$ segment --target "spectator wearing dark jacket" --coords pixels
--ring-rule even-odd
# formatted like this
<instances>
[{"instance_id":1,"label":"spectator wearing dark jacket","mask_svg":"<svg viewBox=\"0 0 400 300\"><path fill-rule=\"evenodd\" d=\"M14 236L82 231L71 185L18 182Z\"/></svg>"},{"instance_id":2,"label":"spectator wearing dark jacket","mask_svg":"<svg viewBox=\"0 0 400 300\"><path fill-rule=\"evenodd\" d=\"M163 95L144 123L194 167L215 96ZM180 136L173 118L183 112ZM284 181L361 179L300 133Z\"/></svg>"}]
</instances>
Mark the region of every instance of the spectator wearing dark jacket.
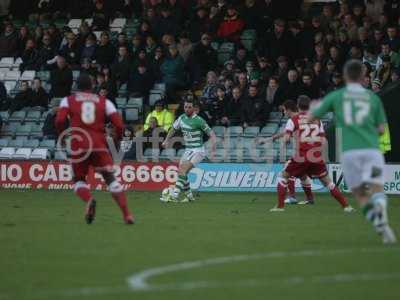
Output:
<instances>
[{"instance_id":1,"label":"spectator wearing dark jacket","mask_svg":"<svg viewBox=\"0 0 400 300\"><path fill-rule=\"evenodd\" d=\"M155 28L156 35L161 39L165 34L169 34L174 36L177 35L177 34L179 30L179 26L175 18L171 15L171 11L169 6L168 5L164 5L161 9L161 15L159 19Z\"/></svg>"},{"instance_id":2,"label":"spectator wearing dark jacket","mask_svg":"<svg viewBox=\"0 0 400 300\"><path fill-rule=\"evenodd\" d=\"M45 110L47 110L49 102L49 96L48 94L42 86L42 82L41 82L40 78L36 78L33 80L32 89L32 98L29 106L34 107L41 107Z\"/></svg>"},{"instance_id":3,"label":"spectator wearing dark jacket","mask_svg":"<svg viewBox=\"0 0 400 300\"><path fill-rule=\"evenodd\" d=\"M46 34L45 34L42 39L42 45L40 49L38 51L38 55L37 62L39 69L43 69L48 70L50 69L50 65L47 63L51 60L53 60L56 55L56 48L52 45L52 41L50 35Z\"/></svg>"},{"instance_id":4,"label":"spectator wearing dark jacket","mask_svg":"<svg viewBox=\"0 0 400 300\"><path fill-rule=\"evenodd\" d=\"M206 8L202 6L198 7L195 15L190 22L188 30L189 30L189 34L191 41L195 43L199 42L202 36L202 33L206 32L210 32L211 28L211 23Z\"/></svg>"},{"instance_id":5,"label":"spectator wearing dark jacket","mask_svg":"<svg viewBox=\"0 0 400 300\"><path fill-rule=\"evenodd\" d=\"M15 97L11 103L10 110L10 114L15 111L21 110L21 109L25 107L29 107L32 99L33 94L28 82L24 80L21 84L21 88L19 92L17 93Z\"/></svg>"},{"instance_id":6,"label":"spectator wearing dark jacket","mask_svg":"<svg viewBox=\"0 0 400 300\"><path fill-rule=\"evenodd\" d=\"M116 84L118 89L122 84L128 83L129 77L131 67L131 63L127 47L123 46L121 46L118 51L118 55L114 63L111 68L112 74L112 79Z\"/></svg>"},{"instance_id":7,"label":"spectator wearing dark jacket","mask_svg":"<svg viewBox=\"0 0 400 300\"><path fill-rule=\"evenodd\" d=\"M278 79L275 77L271 77L269 80L267 88L266 87L265 98L266 102L271 109L277 110L281 104L285 101L284 94L284 92L280 87Z\"/></svg>"},{"instance_id":8,"label":"spectator wearing dark jacket","mask_svg":"<svg viewBox=\"0 0 400 300\"><path fill-rule=\"evenodd\" d=\"M264 126L268 119L271 109L271 105L264 100L259 94L257 86L251 85L248 90L248 95L245 97L240 110L241 112L241 122L243 127L254 126Z\"/></svg>"},{"instance_id":9,"label":"spectator wearing dark jacket","mask_svg":"<svg viewBox=\"0 0 400 300\"><path fill-rule=\"evenodd\" d=\"M152 74L151 73L144 64L139 64L136 69L131 73L130 78L128 84L128 90L132 96L145 97L146 99L149 95L150 90L151 90L154 84L154 79Z\"/></svg>"},{"instance_id":10,"label":"spectator wearing dark jacket","mask_svg":"<svg viewBox=\"0 0 400 300\"><path fill-rule=\"evenodd\" d=\"M12 57L16 56L18 49L18 37L13 25L10 23L5 26L5 29L3 33L0 37L0 58L7 57Z\"/></svg>"},{"instance_id":11,"label":"spectator wearing dark jacket","mask_svg":"<svg viewBox=\"0 0 400 300\"><path fill-rule=\"evenodd\" d=\"M22 64L20 65L20 69L21 71L30 70L38 70L39 66L38 64L39 60L39 54L35 44L35 41L32 39L28 39L26 43L26 46L24 51L23 51L21 56L22 60Z\"/></svg>"},{"instance_id":12,"label":"spectator wearing dark jacket","mask_svg":"<svg viewBox=\"0 0 400 300\"><path fill-rule=\"evenodd\" d=\"M316 84L314 80L312 71L304 71L303 75L302 76L302 82L300 90L300 95L305 95L311 98L312 99L317 99L321 97L321 91L320 87Z\"/></svg>"},{"instance_id":13,"label":"spectator wearing dark jacket","mask_svg":"<svg viewBox=\"0 0 400 300\"><path fill-rule=\"evenodd\" d=\"M259 52L265 54L271 61L275 61L279 56L291 57L292 46L292 41L291 37L285 28L285 21L280 19L276 19L274 23L274 30L266 35L266 39L261 41Z\"/></svg>"},{"instance_id":14,"label":"spectator wearing dark jacket","mask_svg":"<svg viewBox=\"0 0 400 300\"><path fill-rule=\"evenodd\" d=\"M193 51L192 76L194 81L196 82L200 81L200 78L204 76L210 70L215 70L218 64L217 57L217 53L211 46L211 38L209 34L206 33L201 36L201 41L194 47Z\"/></svg>"},{"instance_id":15,"label":"spectator wearing dark jacket","mask_svg":"<svg viewBox=\"0 0 400 300\"><path fill-rule=\"evenodd\" d=\"M81 55L81 49L79 44L77 43L75 34L71 32L67 34L67 44L63 46L60 52L61 55L65 57L67 62L71 67L72 68L79 68Z\"/></svg>"},{"instance_id":16,"label":"spectator wearing dark jacket","mask_svg":"<svg viewBox=\"0 0 400 300\"><path fill-rule=\"evenodd\" d=\"M226 103L223 116L221 120L221 124L228 126L233 126L240 125L241 123L241 110L244 100L242 94L241 88L237 86L232 89L232 95L227 103Z\"/></svg>"},{"instance_id":17,"label":"spectator wearing dark jacket","mask_svg":"<svg viewBox=\"0 0 400 300\"><path fill-rule=\"evenodd\" d=\"M87 37L84 45L81 52L81 61L84 59L89 59L91 63L94 60L96 51L97 44L96 43L96 38L94 34L89 34Z\"/></svg>"},{"instance_id":18,"label":"spectator wearing dark jacket","mask_svg":"<svg viewBox=\"0 0 400 300\"><path fill-rule=\"evenodd\" d=\"M229 100L226 95L224 86L219 86L217 89L216 96L213 100L209 105L208 109L210 116L210 124L211 126L220 125L228 125L228 120L225 114L226 107Z\"/></svg>"},{"instance_id":19,"label":"spectator wearing dark jacket","mask_svg":"<svg viewBox=\"0 0 400 300\"><path fill-rule=\"evenodd\" d=\"M57 64L56 68L52 71L50 75L51 91L51 97L65 97L70 95L73 82L73 78L72 71L68 66L64 57L58 55L57 60Z\"/></svg>"},{"instance_id":20,"label":"spectator wearing dark jacket","mask_svg":"<svg viewBox=\"0 0 400 300\"><path fill-rule=\"evenodd\" d=\"M290 69L287 74L287 78L283 83L282 85L281 85L284 96L284 100L293 100L297 99L300 94L300 90L301 86L300 85L299 78L297 70L293 69Z\"/></svg>"},{"instance_id":21,"label":"spectator wearing dark jacket","mask_svg":"<svg viewBox=\"0 0 400 300\"><path fill-rule=\"evenodd\" d=\"M110 66L114 61L116 55L116 51L115 47L111 44L109 35L107 32L103 32L100 37L100 42L96 49L95 53L94 58L95 59L97 64L101 66Z\"/></svg>"},{"instance_id":22,"label":"spectator wearing dark jacket","mask_svg":"<svg viewBox=\"0 0 400 300\"><path fill-rule=\"evenodd\" d=\"M2 81L0 81L0 111L8 109L9 105L9 104L6 87Z\"/></svg>"},{"instance_id":23,"label":"spectator wearing dark jacket","mask_svg":"<svg viewBox=\"0 0 400 300\"><path fill-rule=\"evenodd\" d=\"M109 25L110 19L110 14L108 10L106 8L103 2L103 0L98 0L95 2L95 6L93 14L93 20L92 29L95 31L100 31L107 30Z\"/></svg>"}]
</instances>

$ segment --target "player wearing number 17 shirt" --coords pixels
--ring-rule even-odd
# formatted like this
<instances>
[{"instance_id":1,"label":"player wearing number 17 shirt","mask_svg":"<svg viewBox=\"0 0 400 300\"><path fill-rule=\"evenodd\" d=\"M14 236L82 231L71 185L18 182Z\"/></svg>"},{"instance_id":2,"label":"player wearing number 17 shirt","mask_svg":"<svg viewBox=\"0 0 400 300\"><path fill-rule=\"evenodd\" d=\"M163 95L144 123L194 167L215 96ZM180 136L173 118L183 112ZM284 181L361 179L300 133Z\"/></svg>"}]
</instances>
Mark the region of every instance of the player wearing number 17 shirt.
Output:
<instances>
[{"instance_id":1,"label":"player wearing number 17 shirt","mask_svg":"<svg viewBox=\"0 0 400 300\"><path fill-rule=\"evenodd\" d=\"M328 174L325 162L323 158L322 148L325 137L323 126L321 121L308 122L308 111L310 107L310 99L306 96L300 96L297 104L299 112L289 119L286 126L284 140L287 144L293 135L296 145L295 154L287 163L279 178L277 187L278 197L278 205L269 211L274 212L284 211L288 181L290 177L294 177L299 178L305 184L309 177L314 178L318 178L325 187L328 188L331 194L341 205L345 212L352 212L354 209L349 205L347 201L336 186L332 181ZM290 107L284 107L286 114L290 116Z\"/></svg>"},{"instance_id":2,"label":"player wearing number 17 shirt","mask_svg":"<svg viewBox=\"0 0 400 300\"><path fill-rule=\"evenodd\" d=\"M122 120L113 103L104 97L91 93L92 89L92 85L90 77L86 75L81 75L78 79L78 92L68 97L62 99L55 123L61 139L66 131L71 134L71 161L73 172L74 188L75 194L86 203L85 221L90 224L94 221L96 210L96 202L91 193L90 188L86 181L86 177L90 168L94 168L94 170L102 175L114 200L116 201L122 212L125 224L134 224L134 219L128 208L127 199L122 186L114 176L113 160L110 153L105 135L106 122L110 121L115 128L117 141L121 138L124 126ZM64 124L69 117L70 128L67 131Z\"/></svg>"}]
</instances>

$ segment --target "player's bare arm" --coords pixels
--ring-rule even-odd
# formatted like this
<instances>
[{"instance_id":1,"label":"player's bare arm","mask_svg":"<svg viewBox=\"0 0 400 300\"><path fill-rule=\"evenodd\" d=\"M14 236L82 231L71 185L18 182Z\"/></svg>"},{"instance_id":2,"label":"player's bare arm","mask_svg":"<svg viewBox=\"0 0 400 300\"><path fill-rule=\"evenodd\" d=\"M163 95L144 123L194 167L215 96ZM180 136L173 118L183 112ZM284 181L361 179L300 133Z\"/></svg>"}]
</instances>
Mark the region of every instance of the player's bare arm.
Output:
<instances>
[{"instance_id":1,"label":"player's bare arm","mask_svg":"<svg viewBox=\"0 0 400 300\"><path fill-rule=\"evenodd\" d=\"M169 130L169 131L163 143L162 142L162 147L164 148L168 148L169 146L170 139L175 135L176 131L173 127Z\"/></svg>"}]
</instances>

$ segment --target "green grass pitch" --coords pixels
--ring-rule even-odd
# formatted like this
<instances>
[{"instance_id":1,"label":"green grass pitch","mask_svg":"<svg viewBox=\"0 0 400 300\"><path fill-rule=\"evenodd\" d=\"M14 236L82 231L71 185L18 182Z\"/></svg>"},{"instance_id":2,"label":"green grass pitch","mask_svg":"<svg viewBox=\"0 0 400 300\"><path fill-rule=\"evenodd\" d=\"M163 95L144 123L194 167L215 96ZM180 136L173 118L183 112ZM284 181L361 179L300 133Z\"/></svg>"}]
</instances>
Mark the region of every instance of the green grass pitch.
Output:
<instances>
[{"instance_id":1,"label":"green grass pitch","mask_svg":"<svg viewBox=\"0 0 400 300\"><path fill-rule=\"evenodd\" d=\"M269 208L275 205L275 194L231 193L201 193L196 203L184 204L163 204L158 200L160 193L128 192L130 206L136 214L137 224L133 226L123 225L119 210L106 193L95 193L98 204L97 218L94 224L86 225L83 220L84 206L70 191L12 191L0 190L0 300L94 299L99 300L198 300L301 299L335 300L400 299L400 246L383 246L369 224L365 222L360 213L344 214L336 202L326 195L318 194L315 206L288 206L285 213L268 213ZM390 216L394 228L400 235L400 197L391 197ZM128 278L132 279L134 287L128 286Z\"/></svg>"}]
</instances>

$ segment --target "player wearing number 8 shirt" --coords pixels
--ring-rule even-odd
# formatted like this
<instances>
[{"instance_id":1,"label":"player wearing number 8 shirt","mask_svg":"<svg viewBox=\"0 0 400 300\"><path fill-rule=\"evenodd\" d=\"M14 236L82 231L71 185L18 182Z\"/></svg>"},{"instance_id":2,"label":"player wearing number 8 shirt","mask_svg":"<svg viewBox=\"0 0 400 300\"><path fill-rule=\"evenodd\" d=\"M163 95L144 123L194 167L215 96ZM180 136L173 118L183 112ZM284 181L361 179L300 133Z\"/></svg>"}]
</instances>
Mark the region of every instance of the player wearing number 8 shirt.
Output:
<instances>
[{"instance_id":1,"label":"player wearing number 8 shirt","mask_svg":"<svg viewBox=\"0 0 400 300\"><path fill-rule=\"evenodd\" d=\"M396 237L389 225L387 213L387 198L384 192L384 158L379 149L379 134L383 134L387 122L382 103L379 97L372 92L362 87L363 75L363 64L357 60L349 60L344 67L344 75L346 83L345 87L327 95L319 107L312 111L309 116L309 121L320 118L328 112L334 112L341 139L342 155L342 166L346 182L357 200L360 204L367 220L371 222L382 238L383 243L396 243Z\"/></svg>"},{"instance_id":2,"label":"player wearing number 8 shirt","mask_svg":"<svg viewBox=\"0 0 400 300\"><path fill-rule=\"evenodd\" d=\"M94 168L94 170L102 175L114 199L121 209L125 224L134 224L133 216L129 211L127 204L127 200L122 186L114 176L113 160L108 149L107 141L105 135L105 126L108 120L114 125L116 133L116 139L119 140L122 136L124 126L121 118L112 102L105 98L91 93L92 89L92 85L90 77L86 75L81 75L78 79L78 92L70 96L63 99L60 104L60 109L56 118L56 127L62 138L66 121L69 118L70 127L68 131L71 135L71 161L73 172L74 188L75 194L86 203L85 219L88 224L92 223L95 217L96 209L96 202L91 193L89 186L86 181L86 177L90 168Z\"/></svg>"},{"instance_id":3,"label":"player wearing number 8 shirt","mask_svg":"<svg viewBox=\"0 0 400 300\"><path fill-rule=\"evenodd\" d=\"M277 207L271 209L272 212L284 211L284 207L285 203L288 181L290 177L297 177L305 184L310 184L308 177L314 178L318 178L325 187L328 188L331 194L341 205L345 212L352 212L354 209L349 205L347 201L332 181L328 174L327 169L322 154L322 143L325 137L322 122L320 121L308 122L308 112L310 105L310 99L306 96L300 96L297 104L299 112L289 119L286 126L286 132L284 138L285 143L289 142L292 136L294 137L296 144L295 154L287 163L278 180L277 193L278 191L278 203ZM289 102L284 102L285 113L290 116L290 109Z\"/></svg>"}]
</instances>

